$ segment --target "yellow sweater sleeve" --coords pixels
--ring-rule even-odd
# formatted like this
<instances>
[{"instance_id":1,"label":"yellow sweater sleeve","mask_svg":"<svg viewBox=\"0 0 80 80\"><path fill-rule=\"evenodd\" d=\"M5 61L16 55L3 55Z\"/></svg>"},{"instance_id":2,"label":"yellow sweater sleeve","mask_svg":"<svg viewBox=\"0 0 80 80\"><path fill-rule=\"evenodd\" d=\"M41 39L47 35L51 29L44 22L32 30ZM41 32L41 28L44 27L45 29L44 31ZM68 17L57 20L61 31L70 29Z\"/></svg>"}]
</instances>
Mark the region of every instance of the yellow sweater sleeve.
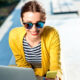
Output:
<instances>
[{"instance_id":1,"label":"yellow sweater sleeve","mask_svg":"<svg viewBox=\"0 0 80 80\"><path fill-rule=\"evenodd\" d=\"M52 37L50 45L50 71L56 71L57 69L58 73L58 77L60 77L60 79L62 74L61 69L60 56L60 41L59 36L57 31L55 30Z\"/></svg>"},{"instance_id":2,"label":"yellow sweater sleeve","mask_svg":"<svg viewBox=\"0 0 80 80\"><path fill-rule=\"evenodd\" d=\"M21 54L21 50L19 49L18 44L19 43L17 39L18 39L16 32L17 31L12 30L9 34L9 44L14 56L15 56L17 66L20 67L25 67L30 68L32 66L30 64L26 62L26 61Z\"/></svg>"}]
</instances>

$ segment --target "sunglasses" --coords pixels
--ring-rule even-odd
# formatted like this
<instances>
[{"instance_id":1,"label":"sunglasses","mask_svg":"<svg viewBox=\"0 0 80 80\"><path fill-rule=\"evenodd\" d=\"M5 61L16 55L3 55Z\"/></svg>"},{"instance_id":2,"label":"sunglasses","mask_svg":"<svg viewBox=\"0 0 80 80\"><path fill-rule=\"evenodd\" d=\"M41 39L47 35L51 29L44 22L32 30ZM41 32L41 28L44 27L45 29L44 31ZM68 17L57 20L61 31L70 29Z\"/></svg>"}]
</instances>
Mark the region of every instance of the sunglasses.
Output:
<instances>
[{"instance_id":1,"label":"sunglasses","mask_svg":"<svg viewBox=\"0 0 80 80\"><path fill-rule=\"evenodd\" d=\"M36 27L39 28L43 28L44 24L45 24L45 22L39 21L36 23L31 23L32 22L22 23L25 25L26 29L31 29L33 26L35 24Z\"/></svg>"}]
</instances>

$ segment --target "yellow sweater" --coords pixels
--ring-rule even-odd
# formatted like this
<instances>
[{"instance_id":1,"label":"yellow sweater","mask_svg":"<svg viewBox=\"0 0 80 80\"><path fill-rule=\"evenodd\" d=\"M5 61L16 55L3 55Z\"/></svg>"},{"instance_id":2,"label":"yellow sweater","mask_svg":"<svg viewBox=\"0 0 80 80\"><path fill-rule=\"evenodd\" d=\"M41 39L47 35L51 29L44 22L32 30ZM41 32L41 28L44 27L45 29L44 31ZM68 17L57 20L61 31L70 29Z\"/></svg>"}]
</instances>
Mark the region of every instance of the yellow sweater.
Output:
<instances>
[{"instance_id":1,"label":"yellow sweater","mask_svg":"<svg viewBox=\"0 0 80 80\"><path fill-rule=\"evenodd\" d=\"M42 67L40 68L35 68L34 71L36 75L43 76L48 70L52 71L56 70L60 71L60 74L58 75L61 79L61 70L60 55L60 42L58 33L54 28L47 26L45 27L44 28L43 33L41 35L41 51L42 55L41 53L42 58L42 62L41 63ZM31 65L26 61L24 52L23 47L23 38L26 33L26 31L24 27L17 27L19 28L15 28L10 31L9 36L9 44L12 51L15 57L17 66L20 67L32 68L31 67Z\"/></svg>"}]
</instances>

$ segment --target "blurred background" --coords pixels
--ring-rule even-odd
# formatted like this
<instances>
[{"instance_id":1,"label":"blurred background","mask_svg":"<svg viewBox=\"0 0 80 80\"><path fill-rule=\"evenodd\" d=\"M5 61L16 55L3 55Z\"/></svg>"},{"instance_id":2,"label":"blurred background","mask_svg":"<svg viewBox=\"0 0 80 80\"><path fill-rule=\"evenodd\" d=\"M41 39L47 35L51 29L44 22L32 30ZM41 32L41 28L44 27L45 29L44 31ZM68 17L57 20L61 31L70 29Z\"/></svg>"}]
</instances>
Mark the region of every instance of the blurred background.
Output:
<instances>
[{"instance_id":1,"label":"blurred background","mask_svg":"<svg viewBox=\"0 0 80 80\"><path fill-rule=\"evenodd\" d=\"M13 10L16 6L20 0L0 0L0 28L1 26L1 25L5 20L8 16Z\"/></svg>"},{"instance_id":2,"label":"blurred background","mask_svg":"<svg viewBox=\"0 0 80 80\"><path fill-rule=\"evenodd\" d=\"M64 74L63 76L63 80L80 80L79 73L80 75L80 35L79 37L80 31L80 0L37 0L45 9L47 15L45 16L47 17L46 24L44 25L49 25L56 28L58 31L60 36L61 46L61 59L63 74ZM23 5L24 4L28 1L30 0L0 0L0 65L8 66L9 65L14 65L15 63L15 59L9 46L8 40L9 36L10 29L11 31L13 28L22 26L20 22L20 14L21 8Z\"/></svg>"}]
</instances>

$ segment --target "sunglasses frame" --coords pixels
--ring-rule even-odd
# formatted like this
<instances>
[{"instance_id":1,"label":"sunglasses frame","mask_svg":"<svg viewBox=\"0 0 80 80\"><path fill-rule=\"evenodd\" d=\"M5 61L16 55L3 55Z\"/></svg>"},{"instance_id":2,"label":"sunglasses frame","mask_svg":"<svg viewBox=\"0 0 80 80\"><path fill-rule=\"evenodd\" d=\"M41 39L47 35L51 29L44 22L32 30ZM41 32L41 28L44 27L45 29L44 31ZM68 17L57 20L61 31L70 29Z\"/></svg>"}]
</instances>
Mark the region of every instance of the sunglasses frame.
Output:
<instances>
[{"instance_id":1,"label":"sunglasses frame","mask_svg":"<svg viewBox=\"0 0 80 80\"><path fill-rule=\"evenodd\" d=\"M39 28L35 25L39 22L41 22L45 24L45 22L43 21L39 21L35 23L30 22L26 22L26 23L23 22L24 25L30 23L32 23L32 27L30 29L33 27L34 24L37 28ZM26 28L28 29L27 26Z\"/></svg>"}]
</instances>

